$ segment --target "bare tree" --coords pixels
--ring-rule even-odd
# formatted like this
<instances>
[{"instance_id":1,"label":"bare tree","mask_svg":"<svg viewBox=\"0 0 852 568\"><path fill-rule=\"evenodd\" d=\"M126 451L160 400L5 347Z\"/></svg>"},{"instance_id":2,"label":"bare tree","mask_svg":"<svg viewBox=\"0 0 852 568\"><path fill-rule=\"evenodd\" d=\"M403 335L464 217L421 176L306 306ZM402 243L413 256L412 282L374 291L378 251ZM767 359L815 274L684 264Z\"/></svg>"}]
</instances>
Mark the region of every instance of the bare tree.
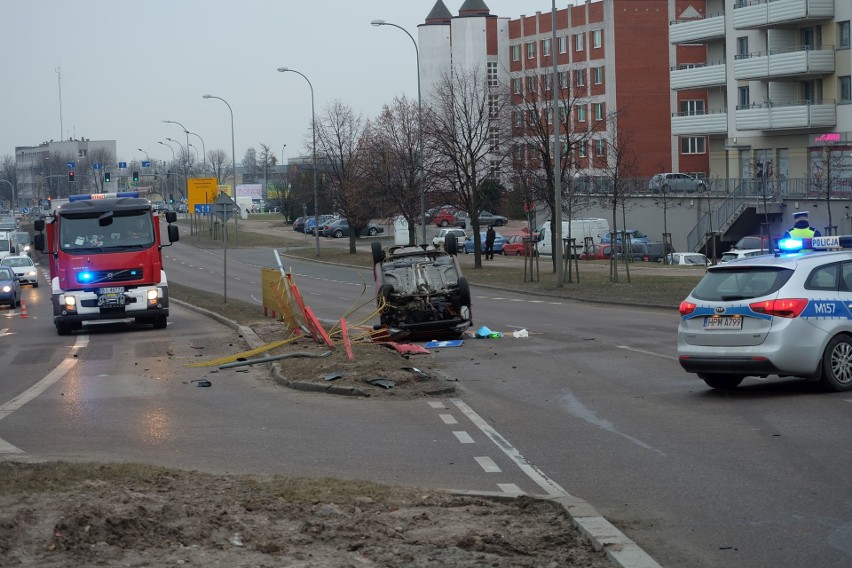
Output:
<instances>
[{"instance_id":1,"label":"bare tree","mask_svg":"<svg viewBox=\"0 0 852 568\"><path fill-rule=\"evenodd\" d=\"M427 154L432 174L452 191L458 205L469 213L474 242L474 268L481 268L481 240L478 214L482 209L482 182L499 177L507 154L510 131L506 109L509 103L508 92L505 86L490 85L478 70L453 69L452 73L444 76L435 89L433 98L424 115L424 132L429 150Z\"/></svg>"},{"instance_id":2,"label":"bare tree","mask_svg":"<svg viewBox=\"0 0 852 568\"><path fill-rule=\"evenodd\" d=\"M10 155L5 155L0 164L0 178L9 182L8 184L0 182L0 200L7 201L12 205L14 196L17 189L17 170L15 157Z\"/></svg>"},{"instance_id":3,"label":"bare tree","mask_svg":"<svg viewBox=\"0 0 852 568\"><path fill-rule=\"evenodd\" d=\"M216 178L218 184L222 184L225 179L229 176L231 167L231 161L228 153L221 149L215 149L217 150L212 150L207 153L207 160L211 167L213 174Z\"/></svg>"},{"instance_id":4,"label":"bare tree","mask_svg":"<svg viewBox=\"0 0 852 568\"><path fill-rule=\"evenodd\" d=\"M517 158L515 166L526 171L529 187L536 201L545 204L547 218L556 219L556 211L566 213L569 221L576 212L588 204L587 196L579 190L586 184L580 183L589 176L581 174L581 169L589 169L587 153L588 144L595 132L606 127L606 118L590 119L588 112L588 100L585 96L585 70L580 70L558 72L558 110L554 113L552 73L535 74L531 71L519 79L515 87L513 119ZM558 120L561 144L559 170L562 183L561 202L556 204L555 187L555 150L553 142L554 123ZM584 77L579 86L571 87L572 73L577 77ZM555 231L551 231L551 238L555 240ZM571 234L563 236L571 239Z\"/></svg>"},{"instance_id":5,"label":"bare tree","mask_svg":"<svg viewBox=\"0 0 852 568\"><path fill-rule=\"evenodd\" d=\"M636 175L638 170L638 160L634 150L632 133L624 129L616 129L612 120L608 141L603 138L596 138L594 142L594 159L598 168L603 174L600 201L611 210L613 231L617 234L618 218L620 212L622 229L626 230L626 215L632 204L632 199L637 193ZM629 238L624 234L620 247L626 266L631 254ZM618 283L618 278L616 253L610 261L610 281ZM629 268L626 268L628 283L630 280ZM617 244L617 237L612 243Z\"/></svg>"},{"instance_id":6,"label":"bare tree","mask_svg":"<svg viewBox=\"0 0 852 568\"><path fill-rule=\"evenodd\" d=\"M362 155L362 140L365 124L361 116L354 113L351 107L344 105L339 99L328 105L317 119L316 129L317 137L317 151L326 164L327 170L326 174L329 197L335 210L345 216L348 221L350 232L350 254L356 254L356 240L360 231L365 228L373 215L374 205L371 194L367 189L361 161Z\"/></svg>"},{"instance_id":7,"label":"bare tree","mask_svg":"<svg viewBox=\"0 0 852 568\"><path fill-rule=\"evenodd\" d=\"M262 197L265 202L268 199L267 194L268 181L270 169L273 168L277 160L275 152L271 150L270 146L262 143L260 143L260 150L257 154L256 163L259 170L262 175L263 182L262 193Z\"/></svg>"},{"instance_id":8,"label":"bare tree","mask_svg":"<svg viewBox=\"0 0 852 568\"><path fill-rule=\"evenodd\" d=\"M818 154L812 157L811 163L812 177L814 190L820 199L826 202L828 217L828 225L825 229L827 234L836 234L837 228L834 224L831 209L832 197L840 184L849 180L843 176L847 166L843 154L849 152L849 148L834 147L828 144L824 144L817 150Z\"/></svg>"},{"instance_id":9,"label":"bare tree","mask_svg":"<svg viewBox=\"0 0 852 568\"><path fill-rule=\"evenodd\" d=\"M96 193L104 193L104 183L103 174L107 171L114 170L116 165L115 161L115 157L110 151L105 148L97 148L89 151L83 168L84 176L77 176L77 182L79 182L81 177L85 178L90 181ZM78 172L81 170L79 161L77 165Z\"/></svg>"},{"instance_id":10,"label":"bare tree","mask_svg":"<svg viewBox=\"0 0 852 568\"><path fill-rule=\"evenodd\" d=\"M408 226L408 238L410 246L416 244L417 221L420 214L420 195L419 124L417 101L396 97L390 105L385 105L378 117L367 125L364 138L364 174L370 185L406 219Z\"/></svg>"},{"instance_id":11,"label":"bare tree","mask_svg":"<svg viewBox=\"0 0 852 568\"><path fill-rule=\"evenodd\" d=\"M244 183L255 183L257 179L259 169L257 157L257 151L252 147L247 149L241 164L243 168L243 174L242 176Z\"/></svg>"}]
</instances>

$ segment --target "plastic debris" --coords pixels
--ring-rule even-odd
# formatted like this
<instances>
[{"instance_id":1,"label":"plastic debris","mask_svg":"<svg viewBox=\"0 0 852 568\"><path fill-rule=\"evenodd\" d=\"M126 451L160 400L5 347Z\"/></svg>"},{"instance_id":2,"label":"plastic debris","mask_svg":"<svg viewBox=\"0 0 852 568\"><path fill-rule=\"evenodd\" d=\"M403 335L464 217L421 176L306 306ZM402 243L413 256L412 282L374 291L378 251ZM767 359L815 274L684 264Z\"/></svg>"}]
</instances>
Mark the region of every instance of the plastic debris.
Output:
<instances>
[{"instance_id":1,"label":"plastic debris","mask_svg":"<svg viewBox=\"0 0 852 568\"><path fill-rule=\"evenodd\" d=\"M492 333L492 332L488 327L484 326L482 326L475 333L476 337L482 338L489 337Z\"/></svg>"},{"instance_id":2,"label":"plastic debris","mask_svg":"<svg viewBox=\"0 0 852 568\"><path fill-rule=\"evenodd\" d=\"M365 381L369 384L381 387L385 389L389 389L395 386L395 382L389 379L378 377L365 378Z\"/></svg>"},{"instance_id":3,"label":"plastic debris","mask_svg":"<svg viewBox=\"0 0 852 568\"><path fill-rule=\"evenodd\" d=\"M201 387L208 387L212 386L212 384L209 380L203 379L197 379L190 382L194 383L198 383L197 384L196 386Z\"/></svg>"},{"instance_id":4,"label":"plastic debris","mask_svg":"<svg viewBox=\"0 0 852 568\"><path fill-rule=\"evenodd\" d=\"M428 379L432 377L427 373L415 367L403 367L402 370L405 370L413 373L417 375L418 377Z\"/></svg>"},{"instance_id":5,"label":"plastic debris","mask_svg":"<svg viewBox=\"0 0 852 568\"><path fill-rule=\"evenodd\" d=\"M524 338L529 337L528 331L526 329L522 329L520 330L512 331L513 337L518 338Z\"/></svg>"},{"instance_id":6,"label":"plastic debris","mask_svg":"<svg viewBox=\"0 0 852 568\"><path fill-rule=\"evenodd\" d=\"M463 344L463 340L457 340L431 341L425 344L425 348L437 348L458 347Z\"/></svg>"},{"instance_id":7,"label":"plastic debris","mask_svg":"<svg viewBox=\"0 0 852 568\"><path fill-rule=\"evenodd\" d=\"M404 344L390 341L383 343L383 344L390 348L395 350L403 355L418 354L430 354L427 350L415 344Z\"/></svg>"},{"instance_id":8,"label":"plastic debris","mask_svg":"<svg viewBox=\"0 0 852 568\"><path fill-rule=\"evenodd\" d=\"M333 372L327 374L322 377L324 381L332 381L343 377L343 373L341 372Z\"/></svg>"}]
</instances>

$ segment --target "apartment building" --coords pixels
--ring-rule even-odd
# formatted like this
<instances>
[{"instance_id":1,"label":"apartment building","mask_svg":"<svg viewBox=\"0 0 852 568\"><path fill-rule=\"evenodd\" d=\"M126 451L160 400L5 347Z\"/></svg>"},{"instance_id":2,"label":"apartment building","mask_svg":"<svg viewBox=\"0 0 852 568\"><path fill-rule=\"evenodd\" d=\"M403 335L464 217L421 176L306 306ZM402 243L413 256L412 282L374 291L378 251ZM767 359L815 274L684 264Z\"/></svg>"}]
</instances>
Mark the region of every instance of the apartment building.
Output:
<instances>
[{"instance_id":1,"label":"apartment building","mask_svg":"<svg viewBox=\"0 0 852 568\"><path fill-rule=\"evenodd\" d=\"M705 148L709 159L709 173L712 178L737 180L770 179L778 182L779 195L807 195L814 180L823 175L827 155L834 166L838 189L852 190L852 57L850 53L850 25L852 2L840 0L670 0L675 15L668 30L671 44L672 137L681 148L681 158L687 157L684 150Z\"/></svg>"}]
</instances>

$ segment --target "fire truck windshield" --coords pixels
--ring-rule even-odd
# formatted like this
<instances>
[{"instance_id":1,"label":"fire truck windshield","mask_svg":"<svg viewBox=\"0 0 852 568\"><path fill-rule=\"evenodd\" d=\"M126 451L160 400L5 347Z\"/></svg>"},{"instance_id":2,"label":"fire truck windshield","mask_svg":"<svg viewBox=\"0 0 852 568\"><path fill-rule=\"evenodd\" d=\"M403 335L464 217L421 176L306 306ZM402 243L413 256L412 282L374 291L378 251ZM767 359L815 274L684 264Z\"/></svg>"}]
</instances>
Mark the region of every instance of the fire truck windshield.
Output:
<instances>
[{"instance_id":1,"label":"fire truck windshield","mask_svg":"<svg viewBox=\"0 0 852 568\"><path fill-rule=\"evenodd\" d=\"M104 225L99 215L88 216L75 214L62 216L60 227L59 241L60 249L71 252L82 249L110 251L119 248L147 248L154 244L153 222L147 210L116 213L110 216L111 222Z\"/></svg>"}]
</instances>

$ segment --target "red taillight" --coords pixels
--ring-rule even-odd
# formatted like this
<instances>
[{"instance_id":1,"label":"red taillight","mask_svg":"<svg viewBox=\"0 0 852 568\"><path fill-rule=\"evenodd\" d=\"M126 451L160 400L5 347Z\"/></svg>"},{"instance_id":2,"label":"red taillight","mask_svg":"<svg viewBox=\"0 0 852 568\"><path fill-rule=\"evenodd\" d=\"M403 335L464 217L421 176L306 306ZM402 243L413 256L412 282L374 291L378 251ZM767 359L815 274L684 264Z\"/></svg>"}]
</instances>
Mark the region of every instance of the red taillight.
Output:
<instances>
[{"instance_id":1,"label":"red taillight","mask_svg":"<svg viewBox=\"0 0 852 568\"><path fill-rule=\"evenodd\" d=\"M685 301L682 301L679 307L679 312L681 316L685 316L693 312L696 308L696 304Z\"/></svg>"},{"instance_id":2,"label":"red taillight","mask_svg":"<svg viewBox=\"0 0 852 568\"><path fill-rule=\"evenodd\" d=\"M798 298L782 299L771 300L754 303L749 305L750 309L755 312L778 317L791 318L798 317L808 303L808 299Z\"/></svg>"}]
</instances>

